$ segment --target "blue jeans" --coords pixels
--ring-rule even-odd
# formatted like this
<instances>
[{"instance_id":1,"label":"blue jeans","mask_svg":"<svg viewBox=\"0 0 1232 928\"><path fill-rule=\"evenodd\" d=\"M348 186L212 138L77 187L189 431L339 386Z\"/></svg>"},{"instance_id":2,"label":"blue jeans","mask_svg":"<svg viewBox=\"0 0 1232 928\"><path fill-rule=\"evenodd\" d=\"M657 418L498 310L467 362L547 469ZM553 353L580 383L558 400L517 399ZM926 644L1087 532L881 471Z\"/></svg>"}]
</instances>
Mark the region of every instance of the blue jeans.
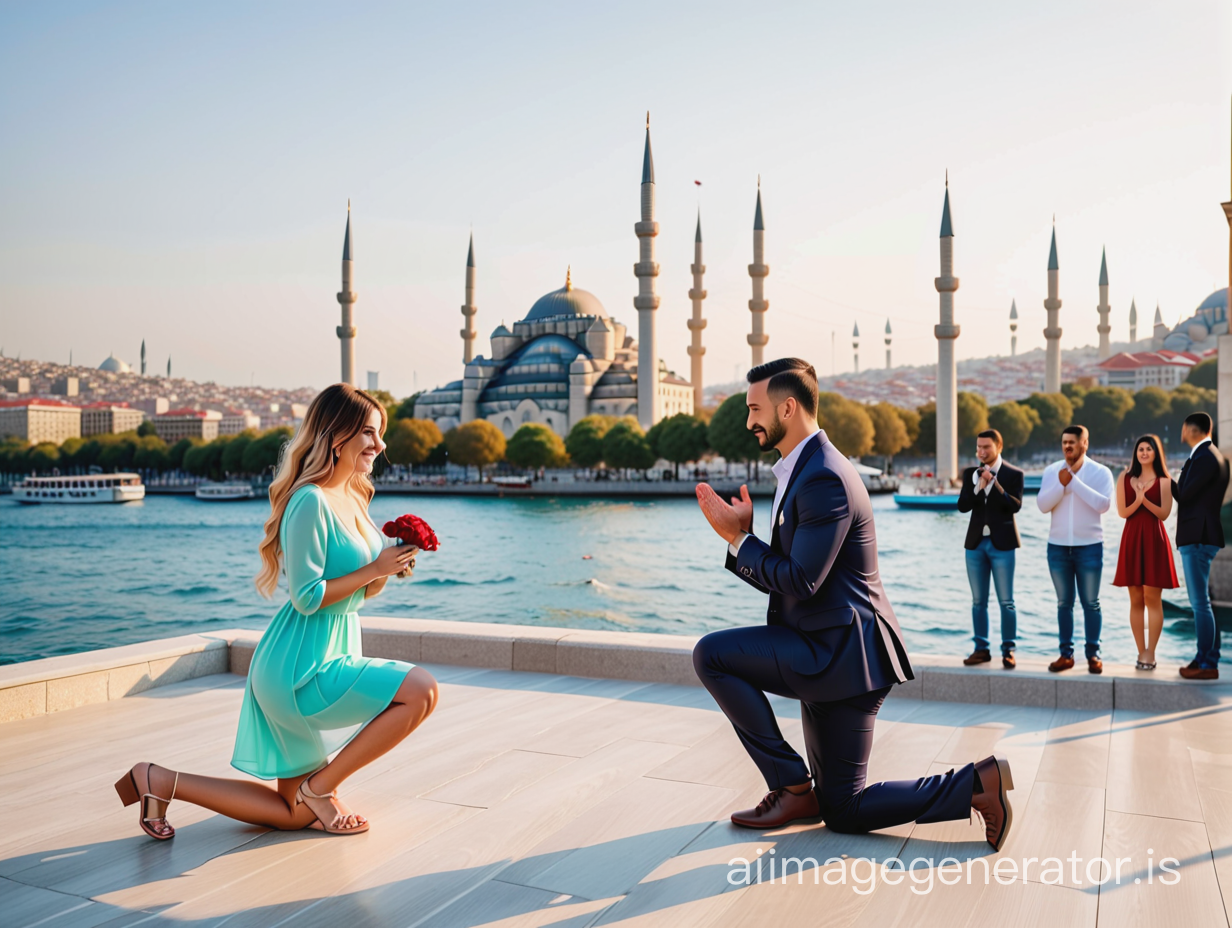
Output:
<instances>
[{"instance_id":1,"label":"blue jeans","mask_svg":"<svg viewBox=\"0 0 1232 928\"><path fill-rule=\"evenodd\" d=\"M1181 557L1187 591L1193 611L1197 641L1197 654L1194 662L1201 668L1216 668L1220 657L1220 638L1209 595L1209 580L1211 564L1220 549L1216 545L1202 544L1192 544L1177 547Z\"/></svg>"},{"instance_id":2,"label":"blue jeans","mask_svg":"<svg viewBox=\"0 0 1232 928\"><path fill-rule=\"evenodd\" d=\"M1088 659L1099 657L1102 616L1099 598L1103 561L1103 542L1078 546L1065 546L1049 543L1047 547L1048 565L1057 596L1058 626L1061 656L1072 657L1074 652L1074 612L1075 590L1083 608L1085 632L1085 654Z\"/></svg>"},{"instance_id":3,"label":"blue jeans","mask_svg":"<svg viewBox=\"0 0 1232 928\"><path fill-rule=\"evenodd\" d=\"M972 610L974 647L978 650L989 650L989 613L990 575L995 585L997 597L1000 608L1002 653L1007 654L1015 650L1016 628L1016 610L1013 597L1013 582L1016 553L1014 549L1000 550L993 545L990 537L983 537L976 549L965 551L967 572L973 600Z\"/></svg>"}]
</instances>

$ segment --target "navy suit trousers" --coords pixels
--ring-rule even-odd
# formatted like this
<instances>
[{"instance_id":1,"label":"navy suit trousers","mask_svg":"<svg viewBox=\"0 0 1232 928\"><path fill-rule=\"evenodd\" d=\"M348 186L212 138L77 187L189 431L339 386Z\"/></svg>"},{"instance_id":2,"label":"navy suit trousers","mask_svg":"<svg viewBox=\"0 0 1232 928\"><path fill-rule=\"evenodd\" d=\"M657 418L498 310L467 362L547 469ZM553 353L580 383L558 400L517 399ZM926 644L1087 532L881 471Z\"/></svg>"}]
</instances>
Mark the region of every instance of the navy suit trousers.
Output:
<instances>
[{"instance_id":1,"label":"navy suit trousers","mask_svg":"<svg viewBox=\"0 0 1232 928\"><path fill-rule=\"evenodd\" d=\"M812 702L785 680L779 666L791 664L792 650L808 648L800 632L781 626L762 626L728 629L707 634L698 643L692 656L698 676L725 714L771 790L806 782L812 775L823 818L832 831L851 833L865 832L914 821L923 823L968 818L975 781L974 764L913 780L889 781L866 785L867 767L873 741L874 721L890 686L838 701ZM766 693L800 700L808 765L783 737Z\"/></svg>"}]
</instances>

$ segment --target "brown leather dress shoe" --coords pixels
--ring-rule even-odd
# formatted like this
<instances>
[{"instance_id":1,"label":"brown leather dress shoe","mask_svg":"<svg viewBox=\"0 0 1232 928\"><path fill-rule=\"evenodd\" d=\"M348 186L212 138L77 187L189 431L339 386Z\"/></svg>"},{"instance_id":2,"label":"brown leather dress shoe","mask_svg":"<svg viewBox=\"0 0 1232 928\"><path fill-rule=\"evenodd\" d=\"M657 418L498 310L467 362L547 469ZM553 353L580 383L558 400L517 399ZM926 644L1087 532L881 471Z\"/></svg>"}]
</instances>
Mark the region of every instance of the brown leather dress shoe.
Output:
<instances>
[{"instance_id":1,"label":"brown leather dress shoe","mask_svg":"<svg viewBox=\"0 0 1232 928\"><path fill-rule=\"evenodd\" d=\"M1004 653L1002 657L1003 669L1014 669L1016 666L1016 659L1013 653Z\"/></svg>"},{"instance_id":2,"label":"brown leather dress shoe","mask_svg":"<svg viewBox=\"0 0 1232 928\"><path fill-rule=\"evenodd\" d=\"M1092 674L1102 674L1102 660L1098 658L1088 658L1088 671Z\"/></svg>"},{"instance_id":3,"label":"brown leather dress shoe","mask_svg":"<svg viewBox=\"0 0 1232 928\"><path fill-rule=\"evenodd\" d=\"M1012 822L1012 807L1005 792L1014 789L1008 759L990 756L974 764L982 789L972 796L971 804L984 820L987 840L994 849L999 851L1007 838Z\"/></svg>"},{"instance_id":4,"label":"brown leather dress shoe","mask_svg":"<svg viewBox=\"0 0 1232 928\"><path fill-rule=\"evenodd\" d=\"M1072 656L1066 656L1062 655L1048 665L1049 672L1060 672L1074 668L1074 660Z\"/></svg>"},{"instance_id":5,"label":"brown leather dress shoe","mask_svg":"<svg viewBox=\"0 0 1232 928\"><path fill-rule=\"evenodd\" d=\"M763 829L774 829L801 821L807 821L813 823L820 821L820 806L812 788L801 794L795 794L785 788L779 788L768 793L755 808L736 812L731 815L731 821L740 827Z\"/></svg>"},{"instance_id":6,"label":"brown leather dress shoe","mask_svg":"<svg viewBox=\"0 0 1232 928\"><path fill-rule=\"evenodd\" d=\"M1180 668L1179 672L1184 679L1191 680L1214 680L1219 678L1218 668L1202 668L1190 666Z\"/></svg>"},{"instance_id":7,"label":"brown leather dress shoe","mask_svg":"<svg viewBox=\"0 0 1232 928\"><path fill-rule=\"evenodd\" d=\"M976 649L967 657L963 661L964 666L970 666L990 662L991 658L989 649Z\"/></svg>"}]
</instances>

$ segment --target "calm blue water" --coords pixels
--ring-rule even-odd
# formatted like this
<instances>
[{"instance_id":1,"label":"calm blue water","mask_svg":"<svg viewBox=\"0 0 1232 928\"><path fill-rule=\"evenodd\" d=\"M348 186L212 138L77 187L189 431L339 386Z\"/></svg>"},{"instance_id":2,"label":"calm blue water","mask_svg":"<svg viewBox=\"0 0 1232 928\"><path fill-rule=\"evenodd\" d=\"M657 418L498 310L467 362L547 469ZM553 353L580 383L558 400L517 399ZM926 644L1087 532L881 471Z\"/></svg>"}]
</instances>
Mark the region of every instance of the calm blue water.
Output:
<instances>
[{"instance_id":1,"label":"calm blue water","mask_svg":"<svg viewBox=\"0 0 1232 928\"><path fill-rule=\"evenodd\" d=\"M413 581L391 579L385 593L368 604L367 614L687 634L764 621L765 598L723 569L724 545L710 530L691 499L645 502L377 497L372 508L377 524L410 510L426 518L441 537L441 551L421 554ZM261 628L282 602L262 600L251 583L258 564L256 552L267 502L205 503L182 497L151 497L140 503L117 506L22 506L0 497L0 664L224 627ZM970 650L970 609L962 543L967 518L957 514L903 512L885 497L874 497L883 577L912 651L959 655ZM1022 655L1055 656L1055 601L1045 562L1046 520L1029 496L1019 522L1025 543L1018 555L1016 594ZM1132 663L1137 655L1127 623L1127 593L1111 586L1121 520L1107 516L1103 598L1105 659ZM1192 620L1168 618L1158 654L1162 662L1179 663L1192 659ZM1184 604L1185 592L1178 589L1170 598ZM993 633L1000 627L993 603Z\"/></svg>"}]
</instances>

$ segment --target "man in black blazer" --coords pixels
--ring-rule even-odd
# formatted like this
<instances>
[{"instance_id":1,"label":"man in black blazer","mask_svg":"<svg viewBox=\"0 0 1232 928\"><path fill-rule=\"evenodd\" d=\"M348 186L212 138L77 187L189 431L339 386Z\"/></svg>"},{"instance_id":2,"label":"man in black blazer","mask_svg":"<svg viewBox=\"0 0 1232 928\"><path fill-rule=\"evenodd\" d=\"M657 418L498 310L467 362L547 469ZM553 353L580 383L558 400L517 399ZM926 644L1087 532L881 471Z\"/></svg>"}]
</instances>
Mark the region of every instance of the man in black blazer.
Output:
<instances>
[{"instance_id":1,"label":"man in black blazer","mask_svg":"<svg viewBox=\"0 0 1232 928\"><path fill-rule=\"evenodd\" d=\"M969 666L991 661L988 610L990 575L995 584L1001 619L1001 649L1003 668L1015 668L1016 611L1013 594L1013 581L1017 548L1021 546L1015 515L1021 508L1024 480L1023 471L1002 460L1003 437L996 429L989 429L979 433L976 440L976 455L981 464L964 469L957 507L960 512L971 514L965 540L966 564L972 599L974 651L963 662Z\"/></svg>"},{"instance_id":2,"label":"man in black blazer","mask_svg":"<svg viewBox=\"0 0 1232 928\"><path fill-rule=\"evenodd\" d=\"M1212 419L1207 413L1199 412L1186 417L1182 429L1182 440L1193 448L1182 470L1173 494L1178 506L1177 513L1176 546L1181 556L1186 586L1194 614L1197 643L1197 657L1188 665L1180 669L1180 674L1187 679L1217 679L1220 653L1220 638L1209 596L1210 565L1219 550L1226 545L1220 515L1229 479L1229 464L1212 441Z\"/></svg>"},{"instance_id":3,"label":"man in black blazer","mask_svg":"<svg viewBox=\"0 0 1232 928\"><path fill-rule=\"evenodd\" d=\"M698 642L693 655L696 672L733 725L740 740L764 776L770 791L756 808L733 813L732 821L739 826L768 829L821 818L837 832L864 832L913 821L926 822L963 819L973 807L984 816L987 840L999 849L1009 831L1011 812L1006 792L1013 788L1008 762L995 756L937 775L865 786L876 715L891 686L914 678L900 629L879 577L872 507L860 475L817 425L817 374L807 362L789 357L756 367L748 373L748 425L764 450L777 449L782 457L774 466L778 483L768 542L753 535L753 505L745 486L729 506L704 482L696 487L700 506L714 530L728 542L727 568L769 597L766 625L712 631ZM808 764L784 739L765 693L800 699Z\"/></svg>"}]
</instances>

